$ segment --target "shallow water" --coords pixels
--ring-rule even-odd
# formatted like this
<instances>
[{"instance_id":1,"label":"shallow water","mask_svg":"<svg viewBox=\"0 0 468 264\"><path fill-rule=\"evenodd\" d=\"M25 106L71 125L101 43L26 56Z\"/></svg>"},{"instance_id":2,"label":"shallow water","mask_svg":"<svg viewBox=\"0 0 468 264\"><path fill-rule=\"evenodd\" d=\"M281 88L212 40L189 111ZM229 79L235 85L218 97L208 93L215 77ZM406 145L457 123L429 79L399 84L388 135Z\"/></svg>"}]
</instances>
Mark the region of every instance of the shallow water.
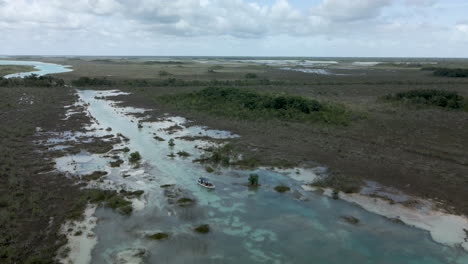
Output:
<instances>
[{"instance_id":1,"label":"shallow water","mask_svg":"<svg viewBox=\"0 0 468 264\"><path fill-rule=\"evenodd\" d=\"M215 135L219 138L235 136L223 131L211 131L198 127L190 127L172 134L160 129L186 121L181 118L173 118L161 122L145 123L143 128L138 129L136 118L123 114L136 109L116 109L109 101L94 99L110 92L80 91L80 96L89 106L88 111L99 121L101 128L112 127L112 133L121 133L130 139L127 145L132 151L139 151L144 159L142 168L133 171L129 168L105 168L111 172L104 184L117 188L122 187L132 190L144 190L145 207L129 216L122 216L109 209L101 208L96 211L99 222L95 230L98 242L92 253L92 263L114 263L117 257L138 260L140 255L132 256L130 249L143 249L145 253L145 263L423 263L468 263L468 257L465 251L444 246L432 241L428 232L395 223L385 218L368 212L355 205L339 200L334 200L317 193L303 191L300 186L304 183L303 177L287 175L265 169L253 171L260 175L261 186L256 190L244 186L251 171L219 168L217 173L207 173L202 166L191 161L201 153L196 147L204 143L200 141L186 141L175 138L175 146L172 150L165 141L161 142L154 139L154 133L166 139L187 135ZM168 203L161 184L176 184L185 197L195 198L195 206L183 207ZM106 162L95 155L80 153L74 160L74 166L82 173L106 167ZM197 185L195 180L199 177L207 177L216 185L216 189L211 191ZM164 240L148 240L145 236L157 232L168 232L171 238ZM191 153L191 158L168 158L168 153L182 150ZM207 234L194 233L193 228L200 224L210 224L211 232ZM290 187L292 191L282 194L272 189L280 183ZM360 219L360 224L354 225L343 220L342 216L353 216ZM65 169L68 163L65 158L60 166ZM127 170L128 177L122 177L122 170Z\"/></svg>"},{"instance_id":2,"label":"shallow water","mask_svg":"<svg viewBox=\"0 0 468 264\"><path fill-rule=\"evenodd\" d=\"M4 76L5 78L20 77L24 77L29 75L34 74L41 76L43 75L50 74L60 73L74 71L71 69L66 67L71 67L69 66L50 63L47 63L35 61L27 61L7 60L0 60L0 65L27 65L34 66L37 71L27 72L15 73Z\"/></svg>"},{"instance_id":3,"label":"shallow water","mask_svg":"<svg viewBox=\"0 0 468 264\"><path fill-rule=\"evenodd\" d=\"M334 75L334 74L325 69L307 68L298 68L284 67L279 69L282 69L280 70L297 71L306 73L310 73L324 75Z\"/></svg>"}]
</instances>

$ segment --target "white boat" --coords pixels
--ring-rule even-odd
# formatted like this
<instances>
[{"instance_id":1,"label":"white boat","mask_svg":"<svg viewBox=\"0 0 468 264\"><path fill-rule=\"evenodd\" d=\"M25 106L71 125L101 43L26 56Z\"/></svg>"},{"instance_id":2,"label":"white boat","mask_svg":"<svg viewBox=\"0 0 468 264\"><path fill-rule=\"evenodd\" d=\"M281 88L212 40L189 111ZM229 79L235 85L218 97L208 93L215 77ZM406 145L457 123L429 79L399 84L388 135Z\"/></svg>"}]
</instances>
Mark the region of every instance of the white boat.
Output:
<instances>
[{"instance_id":1,"label":"white boat","mask_svg":"<svg viewBox=\"0 0 468 264\"><path fill-rule=\"evenodd\" d=\"M198 179L198 183L199 185L209 189L214 189L215 187L215 185L209 182L209 180L205 178L201 177Z\"/></svg>"}]
</instances>

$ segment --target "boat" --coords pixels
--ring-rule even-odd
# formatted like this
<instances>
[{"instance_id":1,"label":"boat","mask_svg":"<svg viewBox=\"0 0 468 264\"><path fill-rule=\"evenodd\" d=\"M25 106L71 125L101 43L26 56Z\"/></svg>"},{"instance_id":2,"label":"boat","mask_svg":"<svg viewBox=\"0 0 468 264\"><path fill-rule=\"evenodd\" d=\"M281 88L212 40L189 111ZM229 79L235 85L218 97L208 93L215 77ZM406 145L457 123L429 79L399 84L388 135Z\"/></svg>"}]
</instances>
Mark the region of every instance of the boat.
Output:
<instances>
[{"instance_id":1,"label":"boat","mask_svg":"<svg viewBox=\"0 0 468 264\"><path fill-rule=\"evenodd\" d=\"M198 179L198 183L199 185L209 189L214 189L215 187L215 185L210 182L209 181L208 179L201 177Z\"/></svg>"}]
</instances>

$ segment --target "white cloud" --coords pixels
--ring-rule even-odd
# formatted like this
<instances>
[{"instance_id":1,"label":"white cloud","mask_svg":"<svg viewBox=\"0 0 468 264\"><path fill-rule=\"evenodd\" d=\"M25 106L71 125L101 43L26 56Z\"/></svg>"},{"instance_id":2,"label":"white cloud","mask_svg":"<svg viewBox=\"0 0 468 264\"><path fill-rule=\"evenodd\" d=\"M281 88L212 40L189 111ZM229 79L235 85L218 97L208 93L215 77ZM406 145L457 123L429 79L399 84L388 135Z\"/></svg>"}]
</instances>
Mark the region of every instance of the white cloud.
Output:
<instances>
[{"instance_id":1,"label":"white cloud","mask_svg":"<svg viewBox=\"0 0 468 264\"><path fill-rule=\"evenodd\" d=\"M454 25L444 21L444 14L431 10L437 0L322 0L315 4L310 4L309 0L305 0L302 9L297 9L296 1L280 0L214 0L18 0L0 0L0 39L3 52L29 53L27 43L19 46L18 41L40 40L29 48L31 50L44 50L58 52L59 48L64 52L68 49L82 52L86 50L97 52L100 46L110 47L116 52L129 49L133 46L144 47L149 51L156 46L158 50L164 49L170 41L172 46L165 49L172 51L177 47L184 47L190 43L197 43L196 48L200 51L229 50L235 46L260 51L266 50L277 51L281 46L285 52L292 52L288 45L293 41L299 48L301 43L309 43L303 47L308 48L315 41L321 41L320 47L324 48L333 41L346 48L345 43L353 43L355 51L363 47L377 47L382 43L388 43L390 49L412 42L437 42L447 36L442 31L450 27L458 36L457 41L462 42L461 36L466 36L465 24Z\"/></svg>"},{"instance_id":2,"label":"white cloud","mask_svg":"<svg viewBox=\"0 0 468 264\"><path fill-rule=\"evenodd\" d=\"M323 0L321 4L315 8L311 9L313 14L333 21L352 21L363 20L378 17L380 14L382 9L387 6L391 4L391 0L356 0L352 1L346 0Z\"/></svg>"}]
</instances>

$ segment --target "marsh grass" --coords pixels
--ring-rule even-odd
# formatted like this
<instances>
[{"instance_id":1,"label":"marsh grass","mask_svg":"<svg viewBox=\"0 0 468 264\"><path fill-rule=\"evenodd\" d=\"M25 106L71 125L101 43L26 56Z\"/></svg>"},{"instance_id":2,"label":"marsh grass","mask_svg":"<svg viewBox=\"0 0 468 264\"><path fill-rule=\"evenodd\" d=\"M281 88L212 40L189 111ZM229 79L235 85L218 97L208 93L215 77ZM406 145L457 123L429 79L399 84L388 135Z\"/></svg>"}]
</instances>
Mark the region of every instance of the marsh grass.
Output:
<instances>
[{"instance_id":1,"label":"marsh grass","mask_svg":"<svg viewBox=\"0 0 468 264\"><path fill-rule=\"evenodd\" d=\"M342 191L346 193L354 193L359 192L361 188L364 183L361 179L355 177L347 176L338 172L336 172L329 175L324 176L312 183L313 186L324 188L331 188L337 191Z\"/></svg>"}]
</instances>

